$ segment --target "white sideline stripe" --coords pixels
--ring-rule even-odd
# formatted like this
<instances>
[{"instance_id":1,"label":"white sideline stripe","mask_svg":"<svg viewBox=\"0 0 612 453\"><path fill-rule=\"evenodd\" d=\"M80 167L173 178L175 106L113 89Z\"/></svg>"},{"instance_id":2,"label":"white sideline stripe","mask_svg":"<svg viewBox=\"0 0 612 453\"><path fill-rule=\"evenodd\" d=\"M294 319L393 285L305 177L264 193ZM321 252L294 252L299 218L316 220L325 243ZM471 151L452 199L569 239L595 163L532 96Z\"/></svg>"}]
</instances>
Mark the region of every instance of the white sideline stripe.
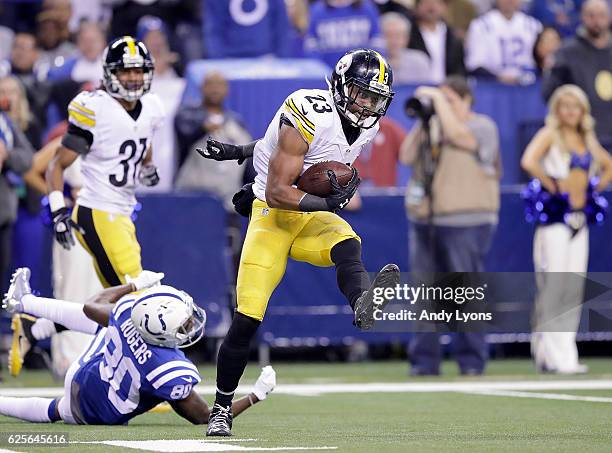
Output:
<instances>
[{"instance_id":1,"label":"white sideline stripe","mask_svg":"<svg viewBox=\"0 0 612 453\"><path fill-rule=\"evenodd\" d=\"M397 383L357 383L297 384L278 385L274 390L274 394L301 395L315 395L333 393L395 393L458 392L492 390L525 391L554 390L612 390L612 379L602 379L600 380L557 380L535 381L483 381L477 380L465 382L429 382L417 383L413 382ZM7 396L20 397L27 396L56 397L63 395L63 388L59 387L19 388L6 388L0 388L0 396ZM198 385L196 389L198 393L209 395L215 393L215 385ZM243 385L238 387L236 394L248 394L252 389L252 385Z\"/></svg>"},{"instance_id":2,"label":"white sideline stripe","mask_svg":"<svg viewBox=\"0 0 612 453\"><path fill-rule=\"evenodd\" d=\"M156 368L146 375L146 380L151 381L155 378L160 374L172 368L181 367L189 368L196 372L197 372L196 366L192 363L185 360L174 360L176 361L171 361L164 364Z\"/></svg>"},{"instance_id":3,"label":"white sideline stripe","mask_svg":"<svg viewBox=\"0 0 612 453\"><path fill-rule=\"evenodd\" d=\"M502 396L524 398L531 398L555 400L578 401L595 402L612 403L612 397L605 397L585 396L564 394L552 393L522 392L517 391L495 390L482 390L480 391L470 391L460 392L462 393L478 395L497 396Z\"/></svg>"},{"instance_id":4,"label":"white sideline stripe","mask_svg":"<svg viewBox=\"0 0 612 453\"><path fill-rule=\"evenodd\" d=\"M20 453L20 452L13 450L4 449L0 448L0 453Z\"/></svg>"},{"instance_id":5,"label":"white sideline stripe","mask_svg":"<svg viewBox=\"0 0 612 453\"><path fill-rule=\"evenodd\" d=\"M144 450L167 453L180 452L215 452L238 451L242 452L247 451L301 451L324 450L334 450L338 448L334 446L310 447L255 447L249 446L233 445L229 442L237 442L241 441L228 439L228 444L223 442L194 439L192 440L159 440L131 441L115 440L95 442L80 442L78 443L99 444L103 444L118 447Z\"/></svg>"}]
</instances>

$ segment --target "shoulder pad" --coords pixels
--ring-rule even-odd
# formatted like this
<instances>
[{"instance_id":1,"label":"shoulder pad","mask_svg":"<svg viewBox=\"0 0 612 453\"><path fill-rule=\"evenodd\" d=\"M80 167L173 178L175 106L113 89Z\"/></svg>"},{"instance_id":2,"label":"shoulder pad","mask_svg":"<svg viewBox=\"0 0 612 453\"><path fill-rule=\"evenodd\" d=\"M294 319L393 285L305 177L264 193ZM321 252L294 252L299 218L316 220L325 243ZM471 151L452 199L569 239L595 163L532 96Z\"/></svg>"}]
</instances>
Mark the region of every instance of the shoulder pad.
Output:
<instances>
[{"instance_id":1,"label":"shoulder pad","mask_svg":"<svg viewBox=\"0 0 612 453\"><path fill-rule=\"evenodd\" d=\"M80 93L69 103L68 110L68 116L69 122L85 130L90 130L94 128L96 124L96 108L98 104L99 96L96 92L89 92L85 91Z\"/></svg>"},{"instance_id":2,"label":"shoulder pad","mask_svg":"<svg viewBox=\"0 0 612 453\"><path fill-rule=\"evenodd\" d=\"M284 109L286 116L299 131L307 143L311 144L316 136L323 130L333 124L333 104L327 91L321 90L298 90L287 97L284 103Z\"/></svg>"}]
</instances>

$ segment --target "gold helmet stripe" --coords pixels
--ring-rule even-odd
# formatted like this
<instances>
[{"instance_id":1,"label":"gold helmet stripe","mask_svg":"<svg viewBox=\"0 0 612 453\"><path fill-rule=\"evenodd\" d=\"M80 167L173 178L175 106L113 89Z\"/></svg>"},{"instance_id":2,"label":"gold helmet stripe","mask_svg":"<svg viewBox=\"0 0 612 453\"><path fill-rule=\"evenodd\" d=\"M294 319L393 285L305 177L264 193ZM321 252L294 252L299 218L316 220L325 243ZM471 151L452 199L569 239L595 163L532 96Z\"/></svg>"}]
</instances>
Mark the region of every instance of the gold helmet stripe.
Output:
<instances>
[{"instance_id":1,"label":"gold helmet stripe","mask_svg":"<svg viewBox=\"0 0 612 453\"><path fill-rule=\"evenodd\" d=\"M134 38L130 36L124 36L124 38L128 46L129 50L130 56L136 56L137 54Z\"/></svg>"},{"instance_id":2,"label":"gold helmet stripe","mask_svg":"<svg viewBox=\"0 0 612 453\"><path fill-rule=\"evenodd\" d=\"M378 82L380 83L384 83L385 77L385 70L386 62L382 55L376 51L373 51L377 57L379 62L379 73Z\"/></svg>"}]
</instances>

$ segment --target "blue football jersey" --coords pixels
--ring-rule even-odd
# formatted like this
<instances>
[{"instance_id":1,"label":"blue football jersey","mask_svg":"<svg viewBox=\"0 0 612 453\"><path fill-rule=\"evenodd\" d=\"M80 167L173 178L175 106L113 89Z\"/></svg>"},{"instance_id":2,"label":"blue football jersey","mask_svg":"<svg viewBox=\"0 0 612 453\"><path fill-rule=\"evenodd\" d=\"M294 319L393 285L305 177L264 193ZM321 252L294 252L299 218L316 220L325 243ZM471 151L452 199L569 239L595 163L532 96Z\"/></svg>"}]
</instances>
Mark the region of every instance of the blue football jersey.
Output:
<instances>
[{"instance_id":1,"label":"blue football jersey","mask_svg":"<svg viewBox=\"0 0 612 453\"><path fill-rule=\"evenodd\" d=\"M108 327L99 331L81 357L80 366L74 377L74 381L79 385L79 404L84 423L110 425L125 424L134 417L149 410L163 401L174 401L184 399L190 394L192 387L201 381L197 368L179 349L162 347L145 343L131 321L131 310L135 300L134 295L127 295L118 301L110 316Z\"/></svg>"}]
</instances>

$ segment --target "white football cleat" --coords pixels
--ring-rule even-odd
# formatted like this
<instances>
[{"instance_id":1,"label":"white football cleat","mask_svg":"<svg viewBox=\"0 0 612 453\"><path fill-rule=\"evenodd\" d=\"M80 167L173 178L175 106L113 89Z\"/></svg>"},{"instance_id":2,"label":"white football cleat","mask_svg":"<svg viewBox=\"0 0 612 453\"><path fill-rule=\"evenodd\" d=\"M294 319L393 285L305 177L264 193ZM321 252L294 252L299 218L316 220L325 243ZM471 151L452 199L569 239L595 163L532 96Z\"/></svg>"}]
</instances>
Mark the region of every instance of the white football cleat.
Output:
<instances>
[{"instance_id":1,"label":"white football cleat","mask_svg":"<svg viewBox=\"0 0 612 453\"><path fill-rule=\"evenodd\" d=\"M272 366L266 366L262 368L262 371L254 386L252 393L260 400L265 400L268 394L273 391L276 385L276 373Z\"/></svg>"},{"instance_id":2,"label":"white football cleat","mask_svg":"<svg viewBox=\"0 0 612 453\"><path fill-rule=\"evenodd\" d=\"M31 288L29 282L31 272L29 268L25 267L23 268L19 268L13 273L8 291L6 293L1 306L6 309L10 313L18 313L23 311L23 307L20 300L26 295L31 294Z\"/></svg>"}]
</instances>

